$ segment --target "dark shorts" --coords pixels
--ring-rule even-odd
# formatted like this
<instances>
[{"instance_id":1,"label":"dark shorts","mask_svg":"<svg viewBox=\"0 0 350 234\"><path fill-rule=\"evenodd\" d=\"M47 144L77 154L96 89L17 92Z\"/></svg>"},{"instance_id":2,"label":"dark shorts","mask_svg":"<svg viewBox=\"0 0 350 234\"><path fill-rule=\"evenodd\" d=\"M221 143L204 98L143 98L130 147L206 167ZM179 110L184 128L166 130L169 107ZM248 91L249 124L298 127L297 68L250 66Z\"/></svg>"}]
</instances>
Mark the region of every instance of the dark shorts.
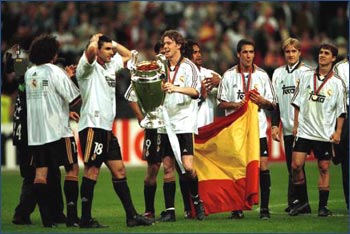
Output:
<instances>
[{"instance_id":1,"label":"dark shorts","mask_svg":"<svg viewBox=\"0 0 350 234\"><path fill-rule=\"evenodd\" d=\"M72 165L77 163L77 149L74 137L66 138L61 138L60 140L37 146L30 146L29 149L33 157L33 164L37 167L48 167L52 166L54 167L63 165L68 170Z\"/></svg>"},{"instance_id":2,"label":"dark shorts","mask_svg":"<svg viewBox=\"0 0 350 234\"><path fill-rule=\"evenodd\" d=\"M268 148L267 139L266 137L264 138L260 138L260 157L268 157Z\"/></svg>"},{"instance_id":3,"label":"dark shorts","mask_svg":"<svg viewBox=\"0 0 350 234\"><path fill-rule=\"evenodd\" d=\"M344 121L342 128L342 132L340 142L339 144L334 144L335 157L336 156L341 161L346 158L349 157L349 118L345 118ZM348 107L348 112L346 113L349 113L349 109Z\"/></svg>"},{"instance_id":4,"label":"dark shorts","mask_svg":"<svg viewBox=\"0 0 350 234\"><path fill-rule=\"evenodd\" d=\"M143 155L142 153L143 160L145 160L150 164L158 163L162 161L160 154L160 149L161 135L157 133L157 129L145 129L144 134L145 132L145 135L143 145Z\"/></svg>"},{"instance_id":5,"label":"dark shorts","mask_svg":"<svg viewBox=\"0 0 350 234\"><path fill-rule=\"evenodd\" d=\"M296 137L295 140L293 148L293 153L294 151L299 152L303 152L309 154L311 153L311 149L313 151L314 155L319 161L322 160L330 160L332 156L332 152L331 143L329 142L324 142L320 141L310 140L304 138Z\"/></svg>"},{"instance_id":6,"label":"dark shorts","mask_svg":"<svg viewBox=\"0 0 350 234\"><path fill-rule=\"evenodd\" d=\"M94 166L99 168L102 164L104 162L111 160L122 160L120 148L118 140L113 134L112 131L105 130L96 128L87 128L79 132L79 137L82 151L83 159L84 164L90 166Z\"/></svg>"},{"instance_id":7,"label":"dark shorts","mask_svg":"<svg viewBox=\"0 0 350 234\"><path fill-rule=\"evenodd\" d=\"M181 156L186 155L193 155L194 153L193 147L194 141L194 137L192 133L185 133L183 134L176 134L177 137L179 142L181 154ZM174 155L169 139L167 134L159 134L161 135L160 148L160 154L163 159L165 156L169 156L174 157Z\"/></svg>"}]
</instances>

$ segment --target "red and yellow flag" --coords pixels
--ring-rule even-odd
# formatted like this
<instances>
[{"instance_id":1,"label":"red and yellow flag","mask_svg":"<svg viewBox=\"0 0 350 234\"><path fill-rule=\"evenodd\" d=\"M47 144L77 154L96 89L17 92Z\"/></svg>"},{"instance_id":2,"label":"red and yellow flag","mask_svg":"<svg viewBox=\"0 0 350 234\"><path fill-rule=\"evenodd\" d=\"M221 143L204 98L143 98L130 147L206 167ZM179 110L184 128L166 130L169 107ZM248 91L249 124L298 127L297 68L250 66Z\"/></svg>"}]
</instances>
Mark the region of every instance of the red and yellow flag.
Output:
<instances>
[{"instance_id":1,"label":"red and yellow flag","mask_svg":"<svg viewBox=\"0 0 350 234\"><path fill-rule=\"evenodd\" d=\"M252 208L252 205L258 204L259 200L259 165L260 149L259 138L258 107L249 100L242 108L236 112L199 129L199 134L195 136L195 145L194 166L198 176L199 184L199 195L204 204L206 214L231 211L234 210L247 210Z\"/></svg>"}]
</instances>

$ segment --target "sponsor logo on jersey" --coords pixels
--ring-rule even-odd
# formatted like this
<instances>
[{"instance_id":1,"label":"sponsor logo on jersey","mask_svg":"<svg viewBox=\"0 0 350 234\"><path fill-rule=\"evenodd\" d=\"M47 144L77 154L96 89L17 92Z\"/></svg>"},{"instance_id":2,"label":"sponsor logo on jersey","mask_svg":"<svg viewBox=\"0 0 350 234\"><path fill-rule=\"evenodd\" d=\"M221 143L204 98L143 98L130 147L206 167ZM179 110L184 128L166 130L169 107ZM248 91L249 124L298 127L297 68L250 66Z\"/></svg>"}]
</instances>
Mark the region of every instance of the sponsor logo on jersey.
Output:
<instances>
[{"instance_id":1,"label":"sponsor logo on jersey","mask_svg":"<svg viewBox=\"0 0 350 234\"><path fill-rule=\"evenodd\" d=\"M105 79L109 87L110 87L114 88L116 83L115 78L110 77L106 76L105 75Z\"/></svg>"},{"instance_id":2,"label":"sponsor logo on jersey","mask_svg":"<svg viewBox=\"0 0 350 234\"><path fill-rule=\"evenodd\" d=\"M292 94L294 94L295 90L295 86L287 86L283 85L282 87L283 93L283 95Z\"/></svg>"},{"instance_id":3,"label":"sponsor logo on jersey","mask_svg":"<svg viewBox=\"0 0 350 234\"><path fill-rule=\"evenodd\" d=\"M324 103L326 96L319 94L314 94L314 93L312 90L309 95L309 100L315 102Z\"/></svg>"},{"instance_id":4,"label":"sponsor logo on jersey","mask_svg":"<svg viewBox=\"0 0 350 234\"><path fill-rule=\"evenodd\" d=\"M245 95L243 91L239 90L237 92L237 99L243 100L244 99L244 95Z\"/></svg>"}]
</instances>

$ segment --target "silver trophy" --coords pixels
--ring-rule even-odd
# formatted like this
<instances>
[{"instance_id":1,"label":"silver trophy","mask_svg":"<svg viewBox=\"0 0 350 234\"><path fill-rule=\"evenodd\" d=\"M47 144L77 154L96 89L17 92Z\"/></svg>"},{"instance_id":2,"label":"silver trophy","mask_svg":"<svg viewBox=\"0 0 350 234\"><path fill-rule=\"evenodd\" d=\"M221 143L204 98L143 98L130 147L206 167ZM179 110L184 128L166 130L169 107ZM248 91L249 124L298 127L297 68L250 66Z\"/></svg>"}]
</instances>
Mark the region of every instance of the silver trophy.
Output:
<instances>
[{"instance_id":1,"label":"silver trophy","mask_svg":"<svg viewBox=\"0 0 350 234\"><path fill-rule=\"evenodd\" d=\"M139 105L145 114L145 118L140 122L140 126L147 129L154 129L165 126L162 115L162 107L165 97L165 93L161 87L163 81L167 76L167 70L166 59L164 55L157 55L157 59L154 61L147 61L137 62L137 56L138 52L134 50L130 52L132 52L132 57L129 63L128 62L128 67L131 72L131 78L132 86L137 96Z\"/></svg>"}]
</instances>

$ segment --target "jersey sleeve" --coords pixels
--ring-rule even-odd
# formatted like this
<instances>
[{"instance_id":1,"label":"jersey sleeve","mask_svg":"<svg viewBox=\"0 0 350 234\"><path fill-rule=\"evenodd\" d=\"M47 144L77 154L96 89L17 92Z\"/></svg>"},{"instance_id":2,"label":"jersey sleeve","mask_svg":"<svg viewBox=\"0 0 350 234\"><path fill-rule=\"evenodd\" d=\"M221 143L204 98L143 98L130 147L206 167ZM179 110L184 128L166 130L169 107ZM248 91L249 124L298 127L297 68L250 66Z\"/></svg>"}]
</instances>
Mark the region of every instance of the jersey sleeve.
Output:
<instances>
[{"instance_id":1,"label":"jersey sleeve","mask_svg":"<svg viewBox=\"0 0 350 234\"><path fill-rule=\"evenodd\" d=\"M225 72L223 76L218 88L218 95L217 93L218 104L222 101L228 102L229 100L229 91L230 93L229 84L230 75L231 73L229 72Z\"/></svg>"},{"instance_id":2,"label":"jersey sleeve","mask_svg":"<svg viewBox=\"0 0 350 234\"><path fill-rule=\"evenodd\" d=\"M81 79L87 79L93 70L94 67L97 61L96 59L94 60L92 64L89 64L88 60L86 59L85 50L79 61L77 67L76 72L76 76L78 80Z\"/></svg>"},{"instance_id":3,"label":"jersey sleeve","mask_svg":"<svg viewBox=\"0 0 350 234\"><path fill-rule=\"evenodd\" d=\"M55 86L57 91L60 95L64 99L69 103L71 103L75 100L80 96L80 94L79 90L73 82L64 71L63 69L58 68L53 75L56 76L56 82Z\"/></svg>"},{"instance_id":4,"label":"jersey sleeve","mask_svg":"<svg viewBox=\"0 0 350 234\"><path fill-rule=\"evenodd\" d=\"M124 95L124 98L128 101L133 102L137 102L138 100L136 93L133 88L132 84L130 84L127 90Z\"/></svg>"}]
</instances>

